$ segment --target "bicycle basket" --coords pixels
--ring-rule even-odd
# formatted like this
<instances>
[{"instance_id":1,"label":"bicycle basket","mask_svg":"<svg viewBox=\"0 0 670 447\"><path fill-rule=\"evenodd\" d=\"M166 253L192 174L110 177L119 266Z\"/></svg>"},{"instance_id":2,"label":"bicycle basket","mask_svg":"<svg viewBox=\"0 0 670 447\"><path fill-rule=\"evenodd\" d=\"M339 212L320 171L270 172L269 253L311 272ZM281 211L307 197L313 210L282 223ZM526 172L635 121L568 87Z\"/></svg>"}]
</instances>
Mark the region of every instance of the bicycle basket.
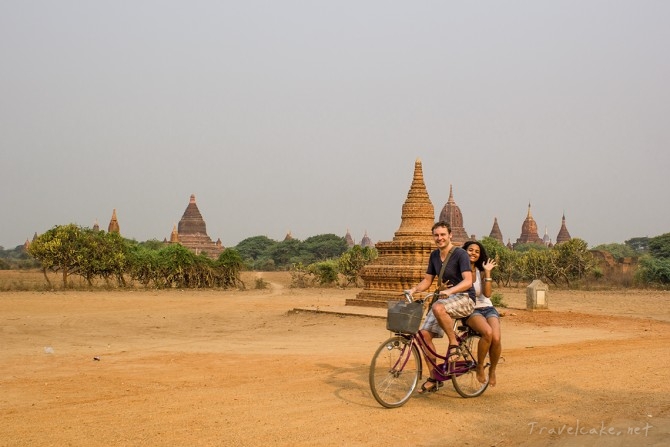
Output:
<instances>
[{"instance_id":1,"label":"bicycle basket","mask_svg":"<svg viewBox=\"0 0 670 447\"><path fill-rule=\"evenodd\" d=\"M398 333L406 333L413 334L417 332L421 322L423 311L423 303L419 302L393 301L388 301L387 322L387 330Z\"/></svg>"}]
</instances>

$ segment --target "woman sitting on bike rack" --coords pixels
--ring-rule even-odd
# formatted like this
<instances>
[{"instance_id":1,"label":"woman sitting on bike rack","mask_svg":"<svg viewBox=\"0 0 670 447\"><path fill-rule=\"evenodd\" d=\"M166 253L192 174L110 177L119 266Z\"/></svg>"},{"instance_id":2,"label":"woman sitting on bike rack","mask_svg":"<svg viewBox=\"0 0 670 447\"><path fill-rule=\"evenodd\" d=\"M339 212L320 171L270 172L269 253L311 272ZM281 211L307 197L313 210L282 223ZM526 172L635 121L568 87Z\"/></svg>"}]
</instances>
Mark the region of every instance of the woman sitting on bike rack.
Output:
<instances>
[{"instance_id":1,"label":"woman sitting on bike rack","mask_svg":"<svg viewBox=\"0 0 670 447\"><path fill-rule=\"evenodd\" d=\"M501 335L499 315L490 299L492 292L492 285L491 270L497 265L495 259L489 259L485 249L482 244L476 241L466 241L463 246L469 257L474 277L474 286L477 297L474 312L466 319L466 324L478 333L481 337L478 347L478 355L477 380L481 383L486 383L487 378L485 373L486 355L489 354L490 360L490 366L488 378L490 386L494 387L496 383L496 369L501 353Z\"/></svg>"},{"instance_id":2,"label":"woman sitting on bike rack","mask_svg":"<svg viewBox=\"0 0 670 447\"><path fill-rule=\"evenodd\" d=\"M471 314L475 301L475 291L473 285L473 276L468 255L463 249L454 246L451 240L452 236L449 224L441 220L432 226L432 233L437 249L431 253L426 273L423 280L416 286L408 290L410 294L427 290L438 276L438 286L440 298L433 302L420 332L424 341L430 349L425 351L426 361L429 365L435 362L435 358L429 358L431 349L435 353L433 338L442 338L446 332L449 342L447 358L457 354L458 344L453 328L455 319L467 317ZM435 378L431 367L431 375L421 387L420 393L436 392L443 384Z\"/></svg>"}]
</instances>

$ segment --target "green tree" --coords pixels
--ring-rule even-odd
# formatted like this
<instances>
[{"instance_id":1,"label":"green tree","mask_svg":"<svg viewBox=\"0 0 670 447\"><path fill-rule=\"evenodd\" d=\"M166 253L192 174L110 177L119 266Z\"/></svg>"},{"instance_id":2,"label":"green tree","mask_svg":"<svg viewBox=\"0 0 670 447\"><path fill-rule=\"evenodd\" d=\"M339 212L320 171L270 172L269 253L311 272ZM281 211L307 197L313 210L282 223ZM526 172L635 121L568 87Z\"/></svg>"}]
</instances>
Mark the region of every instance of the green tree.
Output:
<instances>
[{"instance_id":1,"label":"green tree","mask_svg":"<svg viewBox=\"0 0 670 447\"><path fill-rule=\"evenodd\" d=\"M35 259L39 261L47 283L51 285L47 275L47 269L56 272L60 271L62 275L63 286L68 288L68 277L72 274L77 273L79 268L79 251L82 240L81 236L82 228L75 224L64 225L56 226L37 237L29 246L29 252Z\"/></svg>"},{"instance_id":2,"label":"green tree","mask_svg":"<svg viewBox=\"0 0 670 447\"><path fill-rule=\"evenodd\" d=\"M612 243L608 244L602 244L595 247L592 249L595 250L609 252L614 258L618 260L625 257L633 257L638 256L638 252L631 246L627 244Z\"/></svg>"},{"instance_id":3,"label":"green tree","mask_svg":"<svg viewBox=\"0 0 670 447\"><path fill-rule=\"evenodd\" d=\"M595 265L595 260L591 252L589 251L587 242L579 238L572 238L571 240L562 243L555 246L554 249L559 253L559 257L567 267L567 273L570 278L574 280L578 280L583 278L592 271Z\"/></svg>"},{"instance_id":4,"label":"green tree","mask_svg":"<svg viewBox=\"0 0 670 447\"><path fill-rule=\"evenodd\" d=\"M261 257L256 260L249 268L255 271L276 271L277 267L274 260L270 258L266 257Z\"/></svg>"},{"instance_id":5,"label":"green tree","mask_svg":"<svg viewBox=\"0 0 670 447\"><path fill-rule=\"evenodd\" d=\"M229 247L221 253L217 261L217 266L220 272L220 283L217 285L224 287L234 287L239 284L244 286L240 278L243 265L242 257L238 251Z\"/></svg>"},{"instance_id":6,"label":"green tree","mask_svg":"<svg viewBox=\"0 0 670 447\"><path fill-rule=\"evenodd\" d=\"M160 241L156 239L151 239L143 242L139 242L138 244L150 250L155 250L157 251L161 249L166 246L165 242Z\"/></svg>"},{"instance_id":7,"label":"green tree","mask_svg":"<svg viewBox=\"0 0 670 447\"><path fill-rule=\"evenodd\" d=\"M131 244L128 251L128 262L127 266L130 276L133 281L137 281L144 286L147 287L152 284L156 285L158 281L158 271L159 261L158 250L151 249L141 244Z\"/></svg>"},{"instance_id":8,"label":"green tree","mask_svg":"<svg viewBox=\"0 0 670 447\"><path fill-rule=\"evenodd\" d=\"M635 237L625 241L625 245L630 247L639 255L643 254L647 252L649 247L649 237Z\"/></svg>"},{"instance_id":9,"label":"green tree","mask_svg":"<svg viewBox=\"0 0 670 447\"><path fill-rule=\"evenodd\" d=\"M309 253L313 258L310 262L316 262L331 259L335 259L342 255L348 248L345 238L332 234L324 234L307 238L303 243L303 253Z\"/></svg>"},{"instance_id":10,"label":"green tree","mask_svg":"<svg viewBox=\"0 0 670 447\"><path fill-rule=\"evenodd\" d=\"M255 261L260 258L265 257L270 258L269 253L270 249L278 243L266 236L253 236L245 239L237 244L234 248L240 255L245 262L249 260Z\"/></svg>"},{"instance_id":11,"label":"green tree","mask_svg":"<svg viewBox=\"0 0 670 447\"><path fill-rule=\"evenodd\" d=\"M665 234L651 238L649 240L648 249L651 256L658 259L670 259L670 233L665 233Z\"/></svg>"},{"instance_id":12,"label":"green tree","mask_svg":"<svg viewBox=\"0 0 670 447\"><path fill-rule=\"evenodd\" d=\"M485 249L489 258L495 259L497 263L497 267L492 270L492 278L497 285L510 286L512 282L521 280L521 263L522 254L510 249L505 245L493 238L489 237L484 237L481 242Z\"/></svg>"},{"instance_id":13,"label":"green tree","mask_svg":"<svg viewBox=\"0 0 670 447\"><path fill-rule=\"evenodd\" d=\"M549 249L546 245L537 243L524 243L522 244L518 244L514 246L514 251L521 253L524 253L532 250L539 251L545 251Z\"/></svg>"},{"instance_id":14,"label":"green tree","mask_svg":"<svg viewBox=\"0 0 670 447\"><path fill-rule=\"evenodd\" d=\"M118 233L107 233L103 231L94 231L88 228L82 228L79 237L77 252L77 264L78 268L77 273L86 279L90 287L94 278L98 276L104 278L108 284L111 277L115 277L120 285L125 285L125 281L123 275L127 266L127 257L128 245Z\"/></svg>"},{"instance_id":15,"label":"green tree","mask_svg":"<svg viewBox=\"0 0 670 447\"><path fill-rule=\"evenodd\" d=\"M655 285L665 285L670 284L670 232L662 235L648 239L648 254L644 255L640 258L636 278L640 282L644 284Z\"/></svg>"},{"instance_id":16,"label":"green tree","mask_svg":"<svg viewBox=\"0 0 670 447\"><path fill-rule=\"evenodd\" d=\"M291 264L302 261L302 254L303 246L302 242L296 239L288 239L272 245L267 252L268 256L274 261L274 265L276 269L284 270L289 268Z\"/></svg>"},{"instance_id":17,"label":"green tree","mask_svg":"<svg viewBox=\"0 0 670 447\"><path fill-rule=\"evenodd\" d=\"M187 288L189 286L188 278L193 274L196 263L196 255L191 251L180 244L171 244L158 251L158 277L161 286L168 287Z\"/></svg>"},{"instance_id":18,"label":"green tree","mask_svg":"<svg viewBox=\"0 0 670 447\"><path fill-rule=\"evenodd\" d=\"M541 279L550 280L555 275L548 274L548 270L551 263L550 259L551 255L550 251L546 250L539 250L531 249L521 254L520 261L518 264L522 278L527 281L531 281L535 279Z\"/></svg>"},{"instance_id":19,"label":"green tree","mask_svg":"<svg viewBox=\"0 0 670 447\"><path fill-rule=\"evenodd\" d=\"M331 285L336 283L338 278L338 266L336 260L329 260L325 261L322 261L311 264L308 268L308 271L313 274L319 284L319 285L326 286Z\"/></svg>"},{"instance_id":20,"label":"green tree","mask_svg":"<svg viewBox=\"0 0 670 447\"><path fill-rule=\"evenodd\" d=\"M664 286L670 284L670 258L655 258L650 255L643 255L640 259L638 269L636 273L636 280L643 284Z\"/></svg>"},{"instance_id":21,"label":"green tree","mask_svg":"<svg viewBox=\"0 0 670 447\"><path fill-rule=\"evenodd\" d=\"M356 285L358 284L363 267L372 261L377 258L378 254L376 249L372 247L362 247L358 245L355 245L340 256L338 260L338 271L344 276L347 286L351 284Z\"/></svg>"}]
</instances>

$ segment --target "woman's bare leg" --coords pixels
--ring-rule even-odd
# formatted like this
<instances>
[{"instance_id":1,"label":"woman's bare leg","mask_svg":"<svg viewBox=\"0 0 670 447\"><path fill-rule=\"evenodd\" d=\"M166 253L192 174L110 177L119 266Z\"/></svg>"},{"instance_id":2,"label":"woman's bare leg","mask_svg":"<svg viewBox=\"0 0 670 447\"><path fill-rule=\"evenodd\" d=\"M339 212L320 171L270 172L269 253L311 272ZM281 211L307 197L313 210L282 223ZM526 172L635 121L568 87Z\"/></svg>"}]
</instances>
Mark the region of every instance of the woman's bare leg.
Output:
<instances>
[{"instance_id":1,"label":"woman's bare leg","mask_svg":"<svg viewBox=\"0 0 670 447\"><path fill-rule=\"evenodd\" d=\"M494 332L489 323L482 315L471 315L467 321L467 325L477 332L478 332L481 338L478 345L477 360L477 368L476 372L477 376L477 380L481 383L486 383L486 377L485 368L486 356L489 352L492 342L493 332Z\"/></svg>"},{"instance_id":2,"label":"woman's bare leg","mask_svg":"<svg viewBox=\"0 0 670 447\"><path fill-rule=\"evenodd\" d=\"M489 317L487 321L492 330L492 335L489 354L491 365L489 371L489 386L495 386L497 382L496 375L496 368L500 358L502 349L501 342L501 333L500 320L495 317Z\"/></svg>"}]
</instances>

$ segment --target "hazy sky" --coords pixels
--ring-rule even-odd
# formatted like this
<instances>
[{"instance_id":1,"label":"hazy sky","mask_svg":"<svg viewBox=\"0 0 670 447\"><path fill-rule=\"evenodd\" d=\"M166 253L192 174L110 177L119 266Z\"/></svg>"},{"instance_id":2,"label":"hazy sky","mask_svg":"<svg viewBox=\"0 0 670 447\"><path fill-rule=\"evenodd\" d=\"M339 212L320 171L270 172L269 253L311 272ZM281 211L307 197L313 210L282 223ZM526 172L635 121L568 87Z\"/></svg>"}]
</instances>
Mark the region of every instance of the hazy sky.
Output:
<instances>
[{"instance_id":1,"label":"hazy sky","mask_svg":"<svg viewBox=\"0 0 670 447\"><path fill-rule=\"evenodd\" d=\"M421 159L428 191L437 216L447 200L451 183L467 233L488 236L496 216L505 240L518 238L530 203L540 231L555 240L564 212L571 236L585 239L590 246L670 232L670 208L666 197L670 184L670 1L563 0L559 1L228 1L57 1L3 0L0 7L0 243L9 249L56 225L74 223L91 228L97 219L104 230L116 208L122 235L139 240L168 238L194 193L211 237L231 247L248 237L262 235L281 241L289 230L298 240L323 233L351 234L358 243L366 230L373 242L391 240L398 227L417 157Z\"/></svg>"}]
</instances>

